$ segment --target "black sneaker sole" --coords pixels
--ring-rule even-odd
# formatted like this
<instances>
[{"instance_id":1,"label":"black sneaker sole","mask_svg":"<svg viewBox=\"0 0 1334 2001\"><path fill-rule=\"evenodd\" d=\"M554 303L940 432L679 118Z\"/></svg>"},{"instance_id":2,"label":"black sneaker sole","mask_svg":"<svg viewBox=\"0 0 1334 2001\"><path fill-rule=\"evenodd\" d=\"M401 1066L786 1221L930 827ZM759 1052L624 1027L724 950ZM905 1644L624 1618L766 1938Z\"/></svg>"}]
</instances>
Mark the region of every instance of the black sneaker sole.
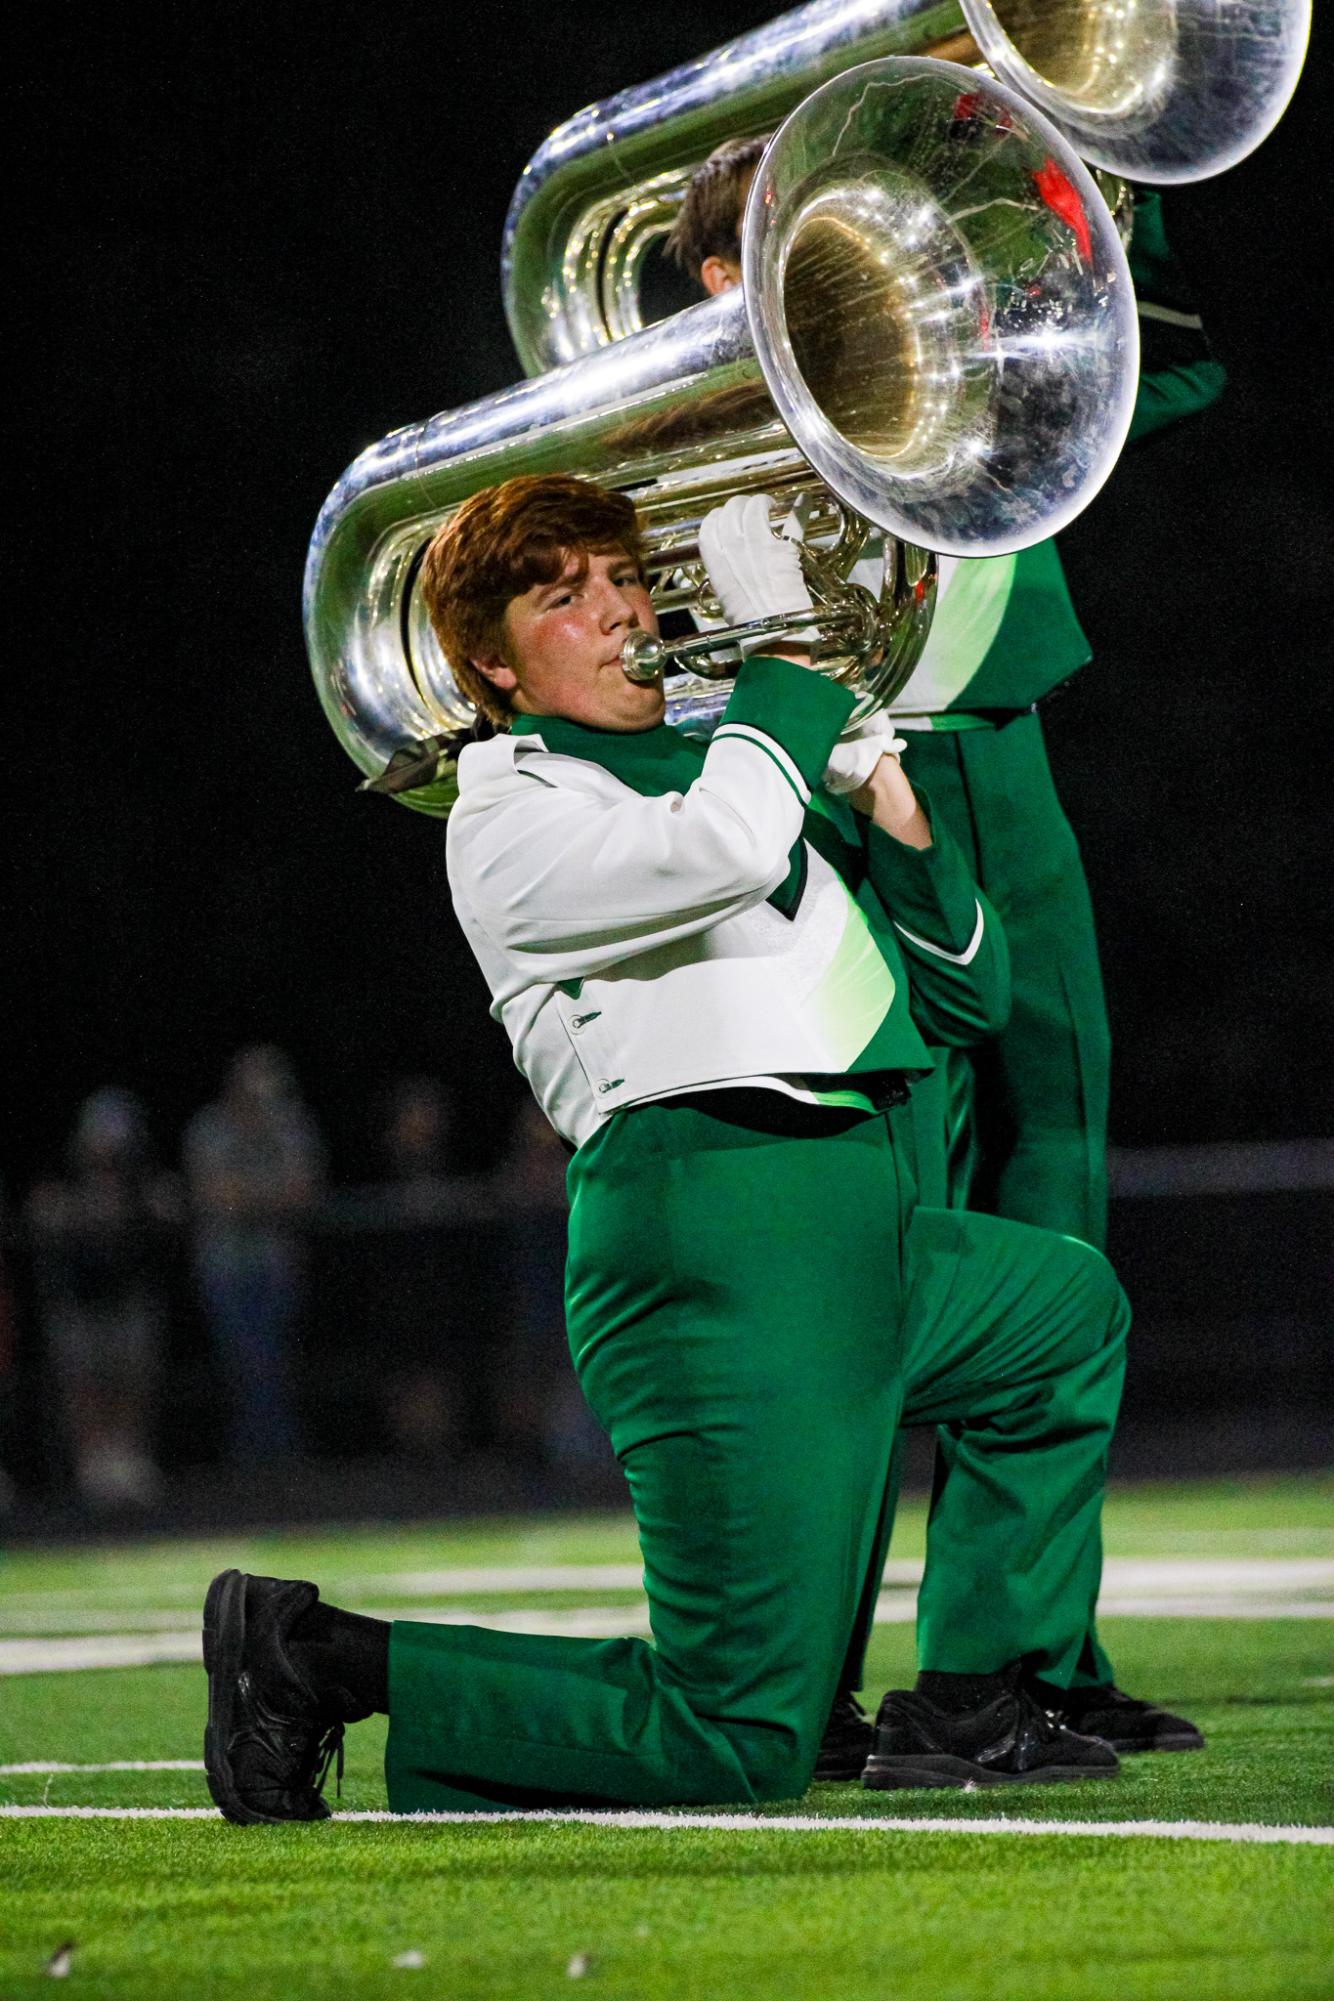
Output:
<instances>
[{"instance_id":1,"label":"black sneaker sole","mask_svg":"<svg viewBox=\"0 0 1334 2001\"><path fill-rule=\"evenodd\" d=\"M1167 1733L1152 1740L1125 1741L1101 1731L1096 1733L1120 1755L1139 1755L1158 1752L1178 1753L1205 1750L1205 1740L1199 1732L1193 1730L1189 1733Z\"/></svg>"},{"instance_id":2,"label":"black sneaker sole","mask_svg":"<svg viewBox=\"0 0 1334 2001\"><path fill-rule=\"evenodd\" d=\"M234 1732L235 1688L243 1654L245 1631L245 1577L240 1571L228 1569L214 1578L206 1595L203 1628L203 1654L208 1683L208 1717L204 1739L204 1762L209 1793L225 1819L237 1825L257 1824L268 1819L245 1806L236 1789L226 1748Z\"/></svg>"},{"instance_id":3,"label":"black sneaker sole","mask_svg":"<svg viewBox=\"0 0 1334 2001\"><path fill-rule=\"evenodd\" d=\"M1016 1773L1001 1771L945 1754L924 1753L891 1757L872 1756L867 1762L861 1781L864 1788L878 1790L975 1787L1005 1785L1022 1785L1116 1778L1118 1765L1051 1765Z\"/></svg>"},{"instance_id":4,"label":"black sneaker sole","mask_svg":"<svg viewBox=\"0 0 1334 2001\"><path fill-rule=\"evenodd\" d=\"M208 1791L225 1819L235 1825L284 1825L288 1817L263 1813L248 1805L237 1790L227 1750L235 1731L236 1688L244 1651L246 1575L234 1569L220 1573L209 1587L204 1606L203 1653L209 1691L208 1716L204 1739L204 1759ZM320 1801L320 1812L311 1818L327 1818L330 1810Z\"/></svg>"}]
</instances>

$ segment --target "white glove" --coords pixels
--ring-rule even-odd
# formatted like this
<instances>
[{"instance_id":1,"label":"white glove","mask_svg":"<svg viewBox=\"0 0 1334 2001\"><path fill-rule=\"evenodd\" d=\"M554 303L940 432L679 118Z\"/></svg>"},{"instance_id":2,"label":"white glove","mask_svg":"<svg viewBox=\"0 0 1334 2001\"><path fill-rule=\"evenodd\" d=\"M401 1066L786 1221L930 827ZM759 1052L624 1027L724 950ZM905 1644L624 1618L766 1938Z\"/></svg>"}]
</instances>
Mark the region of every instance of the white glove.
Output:
<instances>
[{"instance_id":1,"label":"white glove","mask_svg":"<svg viewBox=\"0 0 1334 2001\"><path fill-rule=\"evenodd\" d=\"M891 718L883 711L878 711L865 719L850 736L840 740L832 751L821 781L826 790L835 795L845 795L856 791L869 780L882 756L901 754L906 742L895 733Z\"/></svg>"},{"instance_id":2,"label":"white glove","mask_svg":"<svg viewBox=\"0 0 1334 2001\"><path fill-rule=\"evenodd\" d=\"M699 532L700 554L729 627L783 613L810 611L813 604L801 569L798 541L772 533L769 520L772 502L767 495L735 496L703 517ZM758 639L743 647L743 651L763 651L773 640Z\"/></svg>"}]
</instances>

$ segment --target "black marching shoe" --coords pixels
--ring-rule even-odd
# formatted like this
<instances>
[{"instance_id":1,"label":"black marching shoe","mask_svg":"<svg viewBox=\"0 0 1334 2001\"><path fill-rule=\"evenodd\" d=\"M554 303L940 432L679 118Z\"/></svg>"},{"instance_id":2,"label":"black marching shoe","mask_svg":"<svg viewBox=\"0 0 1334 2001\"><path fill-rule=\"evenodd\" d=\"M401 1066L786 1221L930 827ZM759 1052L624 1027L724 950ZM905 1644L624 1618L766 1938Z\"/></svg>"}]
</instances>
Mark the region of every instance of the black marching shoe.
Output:
<instances>
[{"instance_id":1,"label":"black marching shoe","mask_svg":"<svg viewBox=\"0 0 1334 2001\"><path fill-rule=\"evenodd\" d=\"M845 1689L836 1694L820 1746L813 1775L815 1781L855 1781L860 1778L872 1748L873 1734L872 1724L854 1695Z\"/></svg>"},{"instance_id":2,"label":"black marching shoe","mask_svg":"<svg viewBox=\"0 0 1334 2001\"><path fill-rule=\"evenodd\" d=\"M331 1813L320 1794L333 1759L341 1781L344 1726L356 1713L328 1693L317 1693L294 1663L287 1644L293 1623L319 1599L317 1587L311 1583L252 1576L230 1569L214 1578L205 1600L203 1644L210 1702L204 1744L207 1782L211 1796L227 1820L239 1824L323 1820Z\"/></svg>"},{"instance_id":3,"label":"black marching shoe","mask_svg":"<svg viewBox=\"0 0 1334 2001\"><path fill-rule=\"evenodd\" d=\"M1174 1752L1204 1749L1205 1740L1198 1728L1187 1719L1171 1713L1146 1700L1133 1698L1109 1683L1063 1690L1037 1680L1030 1684L1033 1693L1051 1718L1068 1729L1103 1739L1119 1753Z\"/></svg>"},{"instance_id":4,"label":"black marching shoe","mask_svg":"<svg viewBox=\"0 0 1334 2001\"><path fill-rule=\"evenodd\" d=\"M975 1709L953 1712L941 1708L917 1691L890 1691L881 1704L874 1731L874 1748L861 1778L867 1789L989 1786L1003 1784L1027 1784L1114 1777L1120 1767L1115 1752L1101 1740L1073 1732L1054 1721L1018 1679L1017 1668L1005 1679L995 1697Z\"/></svg>"}]
</instances>

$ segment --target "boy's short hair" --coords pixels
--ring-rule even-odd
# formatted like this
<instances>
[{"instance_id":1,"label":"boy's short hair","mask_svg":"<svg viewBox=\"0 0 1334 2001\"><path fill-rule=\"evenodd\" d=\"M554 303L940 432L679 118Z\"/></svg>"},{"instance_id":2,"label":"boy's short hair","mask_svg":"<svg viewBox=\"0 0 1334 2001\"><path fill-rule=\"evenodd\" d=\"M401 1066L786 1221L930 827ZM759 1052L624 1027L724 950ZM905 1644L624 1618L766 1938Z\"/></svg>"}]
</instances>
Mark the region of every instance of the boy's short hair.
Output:
<instances>
[{"instance_id":1,"label":"boy's short hair","mask_svg":"<svg viewBox=\"0 0 1334 2001\"><path fill-rule=\"evenodd\" d=\"M711 256L740 261L740 226L749 183L768 142L767 135L753 138L729 139L718 146L692 176L675 222L664 246L667 254L697 282L705 259Z\"/></svg>"},{"instance_id":2,"label":"boy's short hair","mask_svg":"<svg viewBox=\"0 0 1334 2001\"><path fill-rule=\"evenodd\" d=\"M474 493L436 533L423 560L420 583L431 624L460 690L491 722L504 726L510 715L509 698L472 664L478 655L504 652L503 618L507 605L535 584L557 581L570 552L584 557L621 551L642 567L641 532L633 503L625 496L571 475L521 475Z\"/></svg>"}]
</instances>

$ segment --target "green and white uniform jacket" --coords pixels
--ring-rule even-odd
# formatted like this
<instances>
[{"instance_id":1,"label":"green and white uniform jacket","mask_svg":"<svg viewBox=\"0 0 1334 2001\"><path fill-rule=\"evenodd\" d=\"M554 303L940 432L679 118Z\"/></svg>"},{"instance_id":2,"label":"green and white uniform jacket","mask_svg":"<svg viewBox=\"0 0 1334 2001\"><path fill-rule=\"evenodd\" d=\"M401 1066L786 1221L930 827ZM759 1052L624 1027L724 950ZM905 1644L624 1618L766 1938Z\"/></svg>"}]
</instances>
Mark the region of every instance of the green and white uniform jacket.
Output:
<instances>
[{"instance_id":1,"label":"green and white uniform jacket","mask_svg":"<svg viewBox=\"0 0 1334 2001\"><path fill-rule=\"evenodd\" d=\"M938 827L929 851L898 843L815 789L853 702L835 683L782 660L754 659L744 664L724 717L706 751L666 725L636 735L600 731L558 719L520 717L510 733L463 750L446 846L454 907L525 1076L555 1129L577 1147L620 1108L673 1094L738 1083L762 1084L814 1102L856 1102L856 1077L931 1068L927 1045L969 1042L1002 1026L1008 1007L1008 962L1003 935L951 839Z\"/></svg>"}]
</instances>

